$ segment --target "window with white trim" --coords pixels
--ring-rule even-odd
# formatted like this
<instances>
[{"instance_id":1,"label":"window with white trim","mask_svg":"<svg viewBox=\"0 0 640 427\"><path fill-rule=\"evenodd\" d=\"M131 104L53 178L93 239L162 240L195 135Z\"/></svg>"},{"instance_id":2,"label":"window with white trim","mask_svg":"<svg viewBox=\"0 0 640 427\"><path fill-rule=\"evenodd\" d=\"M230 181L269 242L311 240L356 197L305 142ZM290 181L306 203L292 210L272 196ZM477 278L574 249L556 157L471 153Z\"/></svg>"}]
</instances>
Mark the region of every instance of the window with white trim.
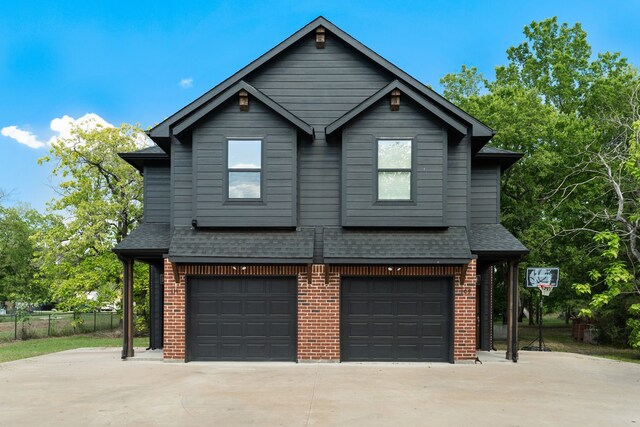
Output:
<instances>
[{"instance_id":1,"label":"window with white trim","mask_svg":"<svg viewBox=\"0 0 640 427\"><path fill-rule=\"evenodd\" d=\"M377 140L377 188L378 190L377 199L381 201L406 201L411 200L412 160L412 140Z\"/></svg>"},{"instance_id":2,"label":"window with white trim","mask_svg":"<svg viewBox=\"0 0 640 427\"><path fill-rule=\"evenodd\" d=\"M228 199L261 199L262 166L262 140L251 140L229 139L227 142L227 157Z\"/></svg>"}]
</instances>

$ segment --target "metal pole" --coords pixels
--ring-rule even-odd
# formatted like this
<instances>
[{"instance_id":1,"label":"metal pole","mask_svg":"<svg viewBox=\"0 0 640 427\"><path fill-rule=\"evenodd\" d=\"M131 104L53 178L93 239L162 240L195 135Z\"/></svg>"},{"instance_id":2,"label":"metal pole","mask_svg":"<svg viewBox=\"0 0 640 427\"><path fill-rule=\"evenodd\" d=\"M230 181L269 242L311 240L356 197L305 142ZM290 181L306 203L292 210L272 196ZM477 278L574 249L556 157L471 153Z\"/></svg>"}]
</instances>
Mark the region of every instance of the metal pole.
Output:
<instances>
[{"instance_id":1,"label":"metal pole","mask_svg":"<svg viewBox=\"0 0 640 427\"><path fill-rule=\"evenodd\" d=\"M18 318L17 311L15 311L14 316L14 340L17 340L17 320Z\"/></svg>"},{"instance_id":2,"label":"metal pole","mask_svg":"<svg viewBox=\"0 0 640 427\"><path fill-rule=\"evenodd\" d=\"M542 291L539 287L540 291L539 312L539 319L538 326L539 338L538 336L539 344L539 351L543 351L542 331L543 305L543 296Z\"/></svg>"},{"instance_id":3,"label":"metal pole","mask_svg":"<svg viewBox=\"0 0 640 427\"><path fill-rule=\"evenodd\" d=\"M49 314L48 317L48 336L51 336L51 314Z\"/></svg>"},{"instance_id":4,"label":"metal pole","mask_svg":"<svg viewBox=\"0 0 640 427\"><path fill-rule=\"evenodd\" d=\"M113 312L110 312L110 330L114 329L113 328Z\"/></svg>"},{"instance_id":5,"label":"metal pole","mask_svg":"<svg viewBox=\"0 0 640 427\"><path fill-rule=\"evenodd\" d=\"M94 333L96 332L97 328L97 311L94 311Z\"/></svg>"}]
</instances>

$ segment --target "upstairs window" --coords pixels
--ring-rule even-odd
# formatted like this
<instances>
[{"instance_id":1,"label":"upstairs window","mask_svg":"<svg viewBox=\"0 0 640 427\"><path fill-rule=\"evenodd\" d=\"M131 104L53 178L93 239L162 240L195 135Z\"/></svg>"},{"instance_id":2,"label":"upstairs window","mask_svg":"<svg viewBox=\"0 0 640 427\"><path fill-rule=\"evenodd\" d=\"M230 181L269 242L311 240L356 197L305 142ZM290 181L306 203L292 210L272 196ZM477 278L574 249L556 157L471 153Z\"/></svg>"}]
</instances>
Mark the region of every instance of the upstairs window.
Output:
<instances>
[{"instance_id":1,"label":"upstairs window","mask_svg":"<svg viewBox=\"0 0 640 427\"><path fill-rule=\"evenodd\" d=\"M262 155L262 140L229 140L228 142L228 166L227 170L228 176L228 198L237 200L256 199L261 199L261 194L262 168L261 169Z\"/></svg>"},{"instance_id":2,"label":"upstairs window","mask_svg":"<svg viewBox=\"0 0 640 427\"><path fill-rule=\"evenodd\" d=\"M383 201L406 201L411 200L412 160L412 140L378 140L377 151L377 158L378 200Z\"/></svg>"}]
</instances>

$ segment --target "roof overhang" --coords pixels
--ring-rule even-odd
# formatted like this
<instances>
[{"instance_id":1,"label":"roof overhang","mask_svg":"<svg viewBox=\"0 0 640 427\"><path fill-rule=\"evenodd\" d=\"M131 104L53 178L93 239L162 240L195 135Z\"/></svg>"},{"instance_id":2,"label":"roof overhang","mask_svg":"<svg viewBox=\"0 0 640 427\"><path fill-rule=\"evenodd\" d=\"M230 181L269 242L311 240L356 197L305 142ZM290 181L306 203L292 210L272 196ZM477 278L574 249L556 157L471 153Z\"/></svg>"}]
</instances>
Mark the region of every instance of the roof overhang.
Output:
<instances>
[{"instance_id":1,"label":"roof overhang","mask_svg":"<svg viewBox=\"0 0 640 427\"><path fill-rule=\"evenodd\" d=\"M477 165L499 165L502 173L503 172L512 166L523 157L523 153L518 153L505 150L500 150L500 152L482 152L482 150L472 157L472 164Z\"/></svg>"},{"instance_id":2,"label":"roof overhang","mask_svg":"<svg viewBox=\"0 0 640 427\"><path fill-rule=\"evenodd\" d=\"M420 95L414 90L405 84L397 80L395 80L387 85L339 118L325 128L325 133L328 137L343 127L368 109L396 89L400 90L402 96L407 96L420 106L429 112L460 136L467 135L469 125L460 121L448 113L428 99Z\"/></svg>"},{"instance_id":3,"label":"roof overhang","mask_svg":"<svg viewBox=\"0 0 640 427\"><path fill-rule=\"evenodd\" d=\"M163 153L150 153L130 152L128 153L118 153L118 156L137 169L141 174L143 173L145 164L170 164L170 158L167 154Z\"/></svg>"}]
</instances>

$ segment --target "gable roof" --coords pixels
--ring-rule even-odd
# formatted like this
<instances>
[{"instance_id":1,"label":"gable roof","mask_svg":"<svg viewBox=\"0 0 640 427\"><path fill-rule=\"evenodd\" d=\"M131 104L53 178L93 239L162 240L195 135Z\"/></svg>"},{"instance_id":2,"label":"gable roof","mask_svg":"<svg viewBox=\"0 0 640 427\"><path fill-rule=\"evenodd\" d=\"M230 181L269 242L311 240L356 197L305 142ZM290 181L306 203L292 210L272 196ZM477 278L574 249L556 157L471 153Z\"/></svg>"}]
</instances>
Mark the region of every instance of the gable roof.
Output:
<instances>
[{"instance_id":1,"label":"gable roof","mask_svg":"<svg viewBox=\"0 0 640 427\"><path fill-rule=\"evenodd\" d=\"M418 104L430 112L443 122L461 135L467 134L467 126L445 112L432 102L419 95L413 90L398 80L395 80L380 90L326 127L325 134L330 135L341 128L390 93L393 89L399 89L402 95L406 95Z\"/></svg>"},{"instance_id":2,"label":"gable roof","mask_svg":"<svg viewBox=\"0 0 640 427\"><path fill-rule=\"evenodd\" d=\"M217 97L202 106L196 111L178 124L173 130L175 135L179 135L188 129L201 119L224 103L230 98L238 93L240 90L244 90L278 114L283 118L302 131L309 135L313 135L314 128L280 105L272 99L245 81L241 80L223 92Z\"/></svg>"},{"instance_id":3,"label":"gable roof","mask_svg":"<svg viewBox=\"0 0 640 427\"><path fill-rule=\"evenodd\" d=\"M203 106L254 71L297 42L319 26L323 27L328 31L384 69L395 75L403 82L417 92L421 94L449 113L468 123L472 126L472 136L480 138L486 143L495 133L492 129L450 102L358 41L323 17L320 16L267 52L216 86L151 129L148 134L155 142L162 146L166 144L170 136L171 127L175 125Z\"/></svg>"}]
</instances>

